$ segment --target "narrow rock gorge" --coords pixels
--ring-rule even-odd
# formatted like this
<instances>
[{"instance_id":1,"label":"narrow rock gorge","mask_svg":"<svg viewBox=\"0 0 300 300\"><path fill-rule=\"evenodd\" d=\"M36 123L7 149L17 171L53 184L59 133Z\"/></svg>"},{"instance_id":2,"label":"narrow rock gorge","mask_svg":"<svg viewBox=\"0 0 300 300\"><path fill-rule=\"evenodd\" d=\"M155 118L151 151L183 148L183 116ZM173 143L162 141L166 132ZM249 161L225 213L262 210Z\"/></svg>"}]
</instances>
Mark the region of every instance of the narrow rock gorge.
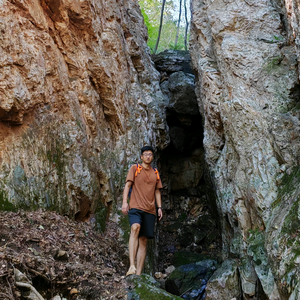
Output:
<instances>
[{"instance_id":1,"label":"narrow rock gorge","mask_svg":"<svg viewBox=\"0 0 300 300\"><path fill-rule=\"evenodd\" d=\"M77 222L68 222L73 229L70 234L83 237L95 229L104 232L107 222L115 231L120 252L118 273L125 264L129 224L120 212L122 190L128 167L139 160L139 148L149 143L157 149L156 163L162 175L164 219L157 227L157 240L151 245L154 255L148 258L148 270L152 275L156 271L164 272L172 264L177 268L162 285L176 296L165 293L163 299L178 299L186 290L186 299L211 299L248 299L295 300L300 298L300 197L300 111L299 55L300 25L299 3L295 0L191 0L191 23L190 54L179 51L167 51L151 57L147 43L147 31L137 0L0 0L0 210L19 212L15 216L22 229L31 227L24 210L39 211L32 218L40 231L53 228L44 220L60 220L59 216L45 211L53 211L79 222L80 234L75 230ZM202 276L194 278L197 294L190 288L174 286L174 273L192 277L185 265L194 261ZM111 260L106 252L104 261L98 256L94 259L105 266L105 276L110 276ZM38 277L55 278L49 270L39 265ZM11 257L0 252L1 264L11 268ZM99 274L100 289L108 282L122 282L116 277L106 281ZM7 226L0 249L5 249L11 222ZM156 282L146 276L152 291L160 292ZM79 299L98 299L86 289ZM85 242L101 238L99 234L90 233ZM136 290L128 292L128 299L137 297ZM141 279L132 279L133 285L142 286ZM39 251L38 240L29 240ZM117 295L105 295L106 299L117 299ZM11 251L16 254L21 248L15 247ZM117 246L110 240L110 250ZM90 274L96 283L99 277ZM83 250L78 257L84 257Z\"/></svg>"}]
</instances>

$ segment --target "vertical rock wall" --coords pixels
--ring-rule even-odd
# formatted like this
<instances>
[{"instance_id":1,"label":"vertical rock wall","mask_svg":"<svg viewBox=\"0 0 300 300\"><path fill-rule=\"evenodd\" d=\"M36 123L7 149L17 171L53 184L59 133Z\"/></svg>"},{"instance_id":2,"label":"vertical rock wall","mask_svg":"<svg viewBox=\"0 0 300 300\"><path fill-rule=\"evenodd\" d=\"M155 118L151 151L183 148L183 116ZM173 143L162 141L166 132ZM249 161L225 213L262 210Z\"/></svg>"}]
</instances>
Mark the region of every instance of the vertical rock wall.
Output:
<instances>
[{"instance_id":1,"label":"vertical rock wall","mask_svg":"<svg viewBox=\"0 0 300 300\"><path fill-rule=\"evenodd\" d=\"M139 156L138 149L146 143L163 149L167 142L167 137L164 112L164 100L159 85L159 73L154 69L146 43L147 39L147 32L137 1L118 0L84 0L80 1L58 0L0 0L0 7L0 199L0 208L5 209L42 207L65 213L80 220L88 218L95 211L99 221L105 222L106 209L104 205L118 197L124 175L130 163L134 163Z\"/></svg>"},{"instance_id":2,"label":"vertical rock wall","mask_svg":"<svg viewBox=\"0 0 300 300\"><path fill-rule=\"evenodd\" d=\"M216 187L217 203L222 219L224 256L239 258L240 264L239 269L244 296L248 299L256 295L260 283L266 298L271 299L299 299L299 278L300 244L298 233L300 223L299 210L300 175L299 171L300 146L299 123L300 111L298 62L299 46L299 12L297 1L273 1L269 0L251 1L192 0L192 27L190 44L193 65L197 74L197 94L200 108L204 121L204 147L212 178Z\"/></svg>"}]
</instances>

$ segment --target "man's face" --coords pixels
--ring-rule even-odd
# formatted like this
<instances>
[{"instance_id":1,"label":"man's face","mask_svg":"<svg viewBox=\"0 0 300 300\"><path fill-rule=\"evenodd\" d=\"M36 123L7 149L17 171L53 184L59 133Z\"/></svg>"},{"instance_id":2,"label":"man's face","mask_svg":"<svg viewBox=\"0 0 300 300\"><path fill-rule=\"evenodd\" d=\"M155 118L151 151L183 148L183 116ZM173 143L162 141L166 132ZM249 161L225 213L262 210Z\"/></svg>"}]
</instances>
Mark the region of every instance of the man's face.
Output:
<instances>
[{"instance_id":1,"label":"man's face","mask_svg":"<svg viewBox=\"0 0 300 300\"><path fill-rule=\"evenodd\" d=\"M148 164L152 162L153 158L153 154L152 151L148 150L150 151L144 151L141 157L141 158L143 162Z\"/></svg>"}]
</instances>

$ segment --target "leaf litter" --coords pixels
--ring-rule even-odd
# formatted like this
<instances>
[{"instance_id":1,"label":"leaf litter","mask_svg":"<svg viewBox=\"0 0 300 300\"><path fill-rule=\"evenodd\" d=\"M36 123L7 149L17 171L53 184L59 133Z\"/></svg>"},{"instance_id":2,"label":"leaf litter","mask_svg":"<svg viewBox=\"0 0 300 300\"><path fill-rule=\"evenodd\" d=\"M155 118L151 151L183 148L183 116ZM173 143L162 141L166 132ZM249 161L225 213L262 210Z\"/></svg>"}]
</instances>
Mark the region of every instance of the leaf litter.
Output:
<instances>
[{"instance_id":1,"label":"leaf litter","mask_svg":"<svg viewBox=\"0 0 300 300\"><path fill-rule=\"evenodd\" d=\"M15 270L21 271L32 285L44 299L94 299L126 299L126 281L124 277L126 267L124 262L128 259L125 254L126 247L119 242L117 225L111 221L107 222L106 232L102 233L95 230L91 222L78 222L54 212L40 210L33 212L21 211L17 213L11 212L0 212L0 299L13 299L17 300L32 299L28 296L28 289L16 285L14 274Z\"/></svg>"}]
</instances>

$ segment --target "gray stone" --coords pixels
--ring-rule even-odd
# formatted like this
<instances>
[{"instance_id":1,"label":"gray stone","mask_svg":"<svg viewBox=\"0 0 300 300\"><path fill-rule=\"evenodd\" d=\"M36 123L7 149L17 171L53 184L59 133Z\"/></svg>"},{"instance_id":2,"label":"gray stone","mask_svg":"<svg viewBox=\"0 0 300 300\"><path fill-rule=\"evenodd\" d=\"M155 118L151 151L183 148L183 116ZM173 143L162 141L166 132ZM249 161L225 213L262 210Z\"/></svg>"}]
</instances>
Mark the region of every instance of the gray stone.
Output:
<instances>
[{"instance_id":1,"label":"gray stone","mask_svg":"<svg viewBox=\"0 0 300 300\"><path fill-rule=\"evenodd\" d=\"M257 276L254 268L251 263L251 260L247 257L242 260L242 264L239 267L240 276L243 293L250 297L255 295L256 289Z\"/></svg>"},{"instance_id":2,"label":"gray stone","mask_svg":"<svg viewBox=\"0 0 300 300\"><path fill-rule=\"evenodd\" d=\"M171 94L170 99L168 106L169 109L181 114L188 114L195 115L199 114L199 110L197 102L197 98L195 92L194 75L184 73L180 71L172 74L169 78L168 83L168 87Z\"/></svg>"},{"instance_id":3,"label":"gray stone","mask_svg":"<svg viewBox=\"0 0 300 300\"><path fill-rule=\"evenodd\" d=\"M193 74L193 71L191 67L191 59L188 51L172 50L166 50L156 55L152 55L152 58L155 64L157 69L161 72L172 73L182 71L185 73L188 73Z\"/></svg>"},{"instance_id":4,"label":"gray stone","mask_svg":"<svg viewBox=\"0 0 300 300\"><path fill-rule=\"evenodd\" d=\"M216 300L214 299L222 300L226 300L234 298L241 299L241 289L239 284L239 280L238 271L237 261L233 260L225 260L222 264L220 268L217 269L209 280L207 285L206 292L206 298L204 299L211 300Z\"/></svg>"}]
</instances>

